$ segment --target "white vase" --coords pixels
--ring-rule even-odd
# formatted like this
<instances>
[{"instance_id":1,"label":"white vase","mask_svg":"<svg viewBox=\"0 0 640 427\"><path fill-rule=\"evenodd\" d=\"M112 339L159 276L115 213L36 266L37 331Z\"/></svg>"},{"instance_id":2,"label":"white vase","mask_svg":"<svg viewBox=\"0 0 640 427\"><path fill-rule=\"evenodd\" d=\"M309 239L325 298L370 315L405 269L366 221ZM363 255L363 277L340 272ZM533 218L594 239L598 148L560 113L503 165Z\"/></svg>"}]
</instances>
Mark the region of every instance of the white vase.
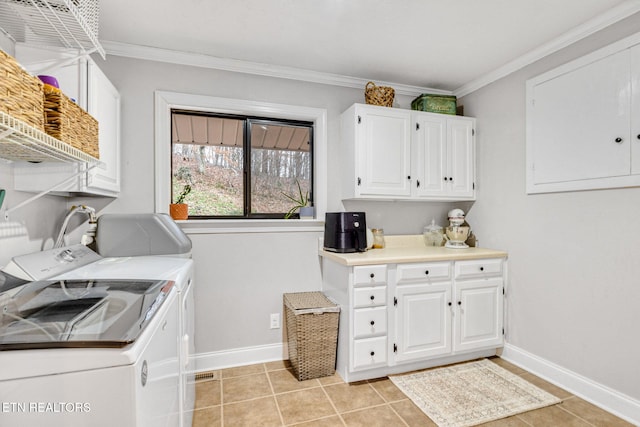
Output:
<instances>
[{"instance_id":1,"label":"white vase","mask_svg":"<svg viewBox=\"0 0 640 427\"><path fill-rule=\"evenodd\" d=\"M314 207L302 207L299 209L299 213L300 219L313 219L314 217Z\"/></svg>"}]
</instances>

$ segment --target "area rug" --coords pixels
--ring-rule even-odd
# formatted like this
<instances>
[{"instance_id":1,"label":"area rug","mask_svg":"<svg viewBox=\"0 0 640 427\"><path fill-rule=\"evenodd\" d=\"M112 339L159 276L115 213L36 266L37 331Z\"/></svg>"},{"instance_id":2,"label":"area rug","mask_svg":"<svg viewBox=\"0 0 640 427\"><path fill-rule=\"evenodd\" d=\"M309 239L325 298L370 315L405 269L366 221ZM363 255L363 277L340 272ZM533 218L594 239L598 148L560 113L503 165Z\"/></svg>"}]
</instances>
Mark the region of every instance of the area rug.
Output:
<instances>
[{"instance_id":1,"label":"area rug","mask_svg":"<svg viewBox=\"0 0 640 427\"><path fill-rule=\"evenodd\" d=\"M391 381L405 394L430 418L440 427L458 427L473 426L531 410L559 403L561 400L492 362L486 359L404 375L390 376Z\"/></svg>"}]
</instances>

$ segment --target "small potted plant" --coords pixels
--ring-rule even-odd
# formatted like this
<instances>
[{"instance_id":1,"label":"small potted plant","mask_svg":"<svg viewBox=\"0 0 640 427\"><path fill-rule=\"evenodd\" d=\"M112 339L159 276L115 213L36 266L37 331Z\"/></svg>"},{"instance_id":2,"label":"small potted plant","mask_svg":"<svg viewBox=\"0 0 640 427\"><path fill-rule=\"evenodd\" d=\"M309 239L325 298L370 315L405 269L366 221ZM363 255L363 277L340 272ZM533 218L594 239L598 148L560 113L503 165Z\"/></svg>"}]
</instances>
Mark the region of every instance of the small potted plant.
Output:
<instances>
[{"instance_id":1,"label":"small potted plant","mask_svg":"<svg viewBox=\"0 0 640 427\"><path fill-rule=\"evenodd\" d=\"M186 184L183 188L181 192L177 197L175 203L170 204L170 216L175 220L186 220L188 217L188 205L184 203L185 197L190 193L192 189L190 185Z\"/></svg>"},{"instance_id":2,"label":"small potted plant","mask_svg":"<svg viewBox=\"0 0 640 427\"><path fill-rule=\"evenodd\" d=\"M290 219L294 214L299 209L299 215L301 219L312 219L314 216L314 208L310 206L309 195L308 191L303 194L300 184L297 179L296 182L298 189L298 196L293 196L285 193L281 193L295 204L285 215L285 219Z\"/></svg>"}]
</instances>

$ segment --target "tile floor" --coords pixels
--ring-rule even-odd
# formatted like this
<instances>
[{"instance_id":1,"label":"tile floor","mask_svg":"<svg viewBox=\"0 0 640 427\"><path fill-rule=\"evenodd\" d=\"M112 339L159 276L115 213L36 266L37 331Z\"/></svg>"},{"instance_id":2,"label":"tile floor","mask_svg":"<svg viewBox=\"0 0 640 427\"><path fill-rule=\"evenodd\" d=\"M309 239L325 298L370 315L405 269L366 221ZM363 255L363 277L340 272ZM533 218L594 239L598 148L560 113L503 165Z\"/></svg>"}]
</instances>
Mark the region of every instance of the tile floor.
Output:
<instances>
[{"instance_id":1,"label":"tile floor","mask_svg":"<svg viewBox=\"0 0 640 427\"><path fill-rule=\"evenodd\" d=\"M436 425L386 378L346 384L338 375L298 382L291 372L286 361L281 361L227 369L215 372L212 379L199 380L196 385L196 408L194 415L193 427L230 427L234 426L251 427L287 426L364 426L368 427L423 426L427 427ZM497 357L490 360L545 390L563 399L562 403L482 425L487 427L566 426L590 426L615 427L632 425L549 383Z\"/></svg>"}]
</instances>

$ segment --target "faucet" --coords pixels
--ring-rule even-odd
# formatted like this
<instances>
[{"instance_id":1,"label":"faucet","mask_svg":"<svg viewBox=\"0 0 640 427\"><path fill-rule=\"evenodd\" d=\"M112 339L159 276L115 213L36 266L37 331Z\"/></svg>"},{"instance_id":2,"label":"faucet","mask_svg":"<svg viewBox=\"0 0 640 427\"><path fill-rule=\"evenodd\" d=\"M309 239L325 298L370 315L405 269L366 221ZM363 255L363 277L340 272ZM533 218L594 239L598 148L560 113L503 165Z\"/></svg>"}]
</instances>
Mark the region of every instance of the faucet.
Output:
<instances>
[{"instance_id":1,"label":"faucet","mask_svg":"<svg viewBox=\"0 0 640 427\"><path fill-rule=\"evenodd\" d=\"M83 205L78 206L72 206L71 211L66 215L53 248L59 248L64 246L64 235L70 219L75 213L84 213L88 215L89 219L89 228L85 234L81 237L81 243L86 246L92 243L96 234L97 224L97 217L94 208Z\"/></svg>"}]
</instances>

